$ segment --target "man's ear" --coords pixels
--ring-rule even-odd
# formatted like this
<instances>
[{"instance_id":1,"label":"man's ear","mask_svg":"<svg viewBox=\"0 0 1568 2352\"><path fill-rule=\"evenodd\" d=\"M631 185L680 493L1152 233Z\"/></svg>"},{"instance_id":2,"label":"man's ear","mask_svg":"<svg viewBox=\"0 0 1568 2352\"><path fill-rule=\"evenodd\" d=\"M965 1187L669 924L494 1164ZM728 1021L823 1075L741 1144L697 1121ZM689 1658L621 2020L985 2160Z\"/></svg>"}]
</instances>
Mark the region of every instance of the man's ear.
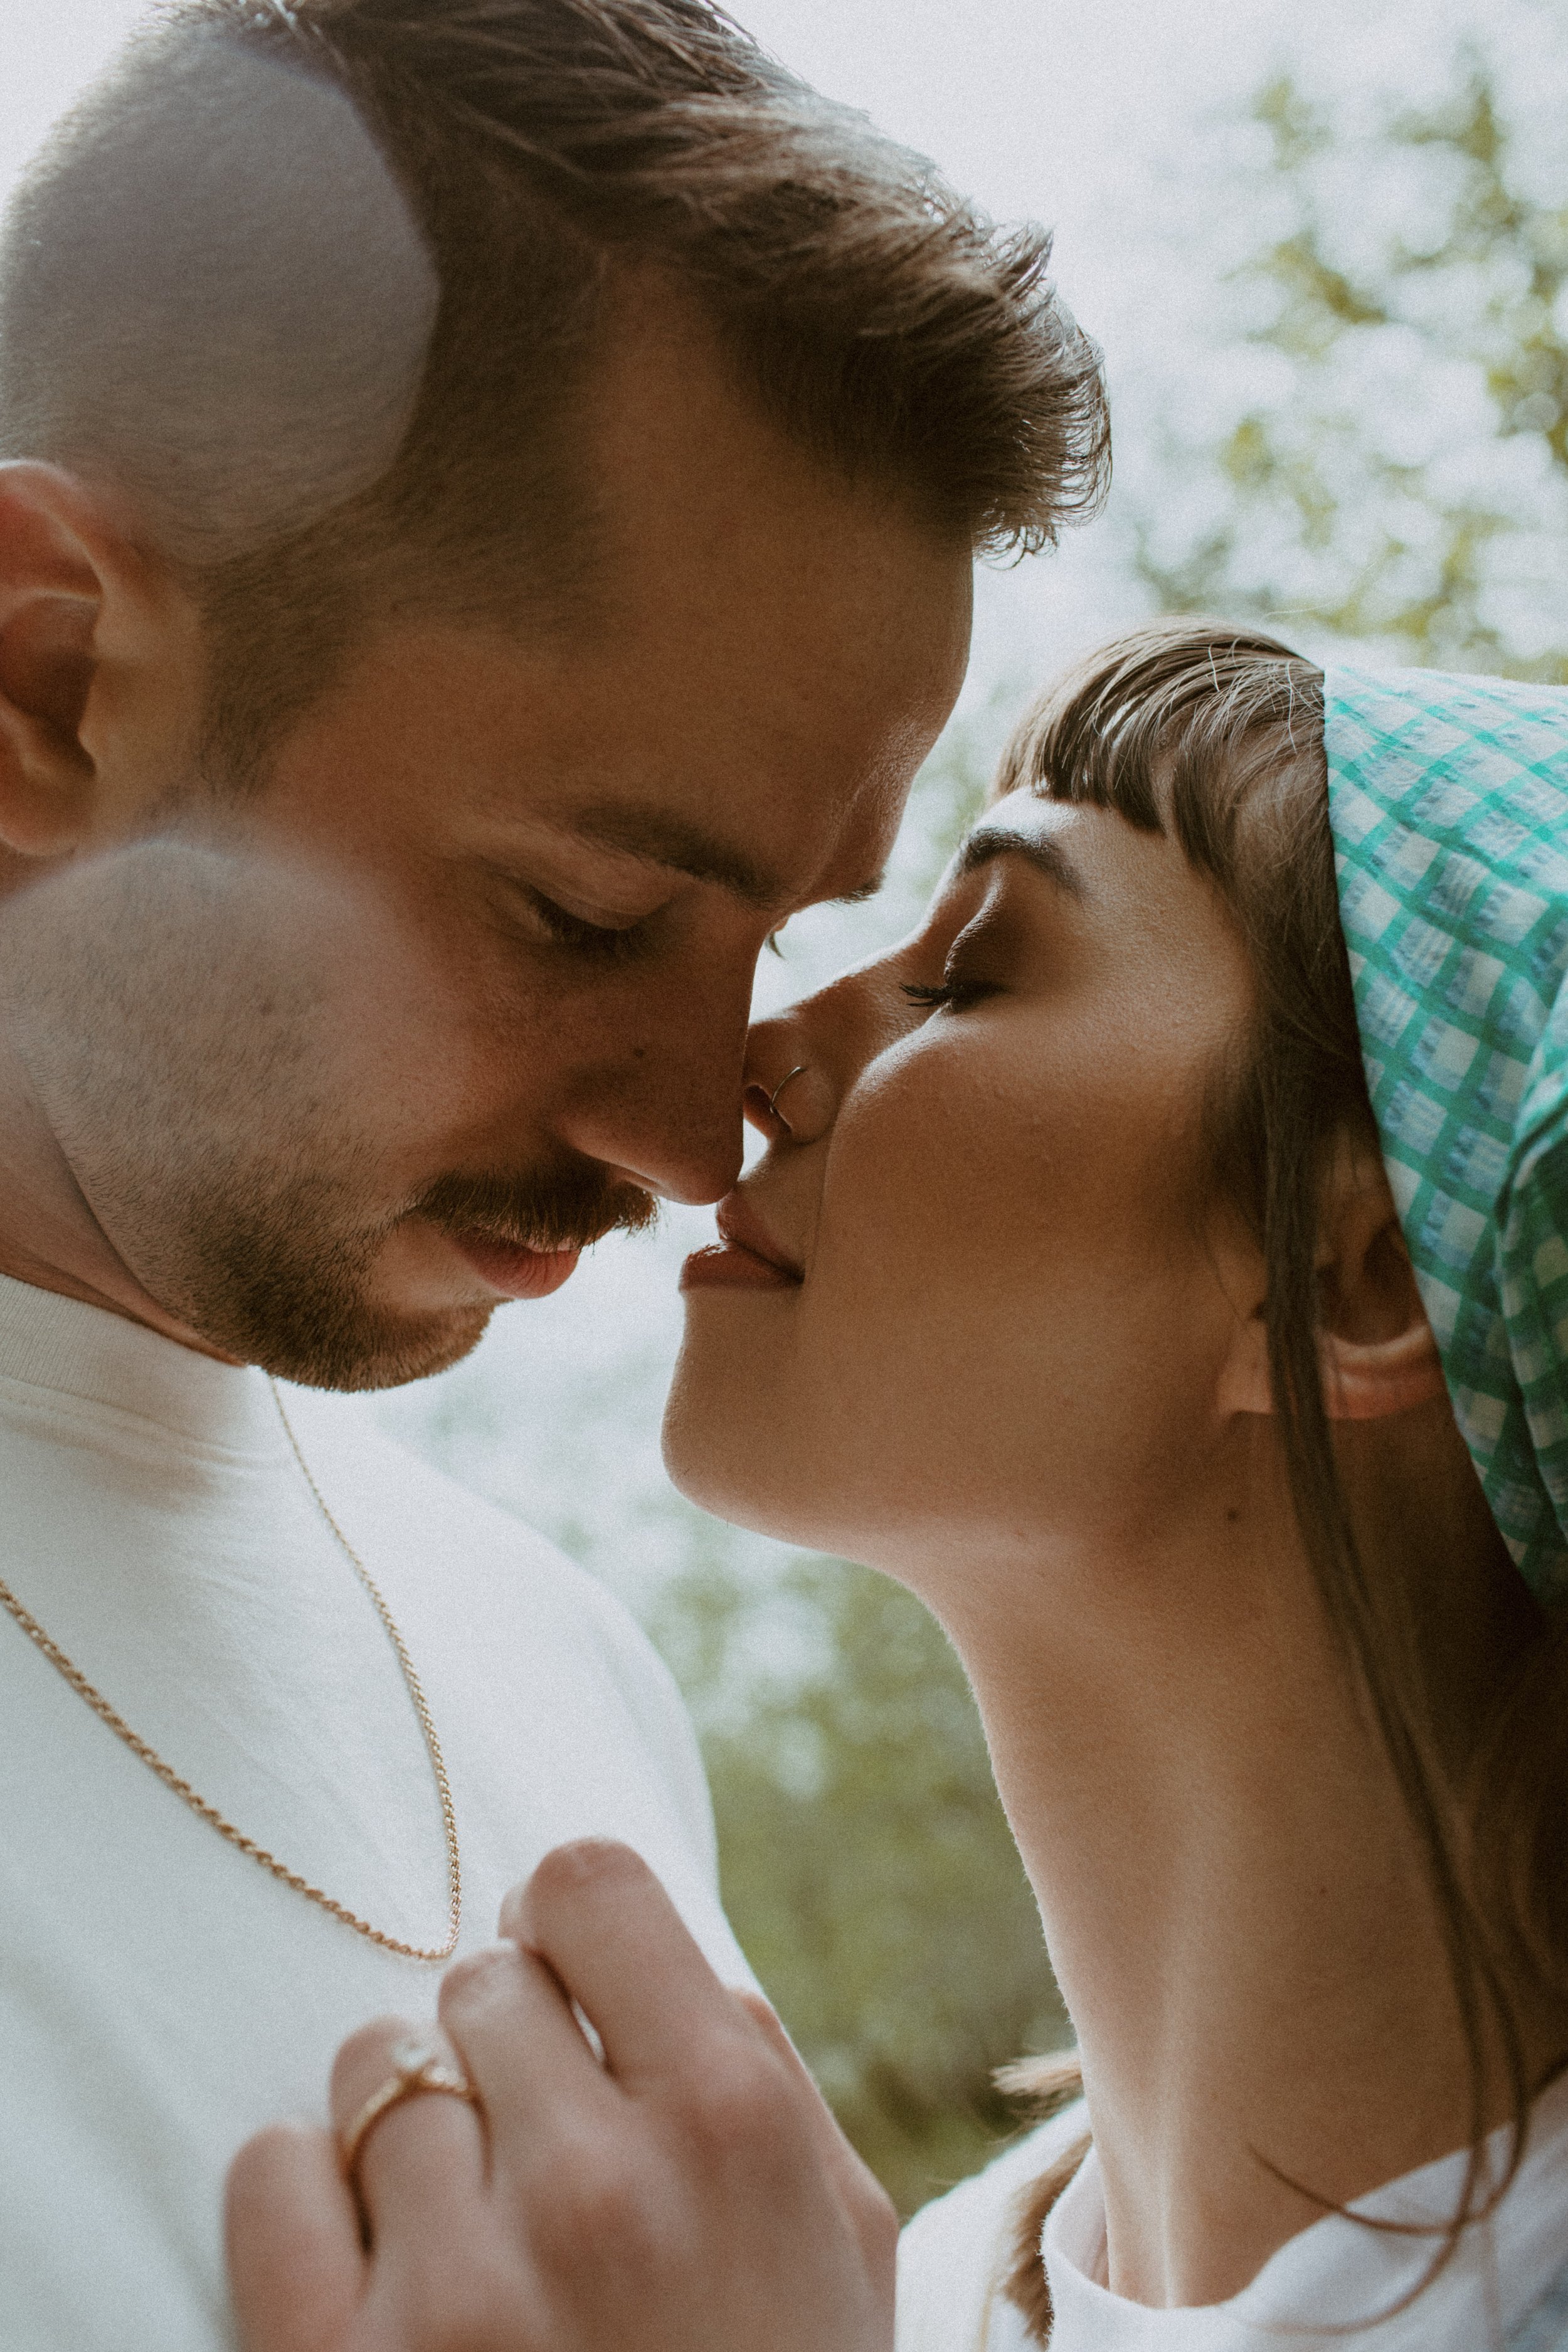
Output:
<instances>
[{"instance_id":1,"label":"man's ear","mask_svg":"<svg viewBox=\"0 0 1568 2352\"><path fill-rule=\"evenodd\" d=\"M102 706L122 704L126 668L152 648L165 602L144 559L92 492L58 467L26 460L0 464L0 846L26 860L64 856L81 844L100 814Z\"/></svg>"},{"instance_id":2,"label":"man's ear","mask_svg":"<svg viewBox=\"0 0 1568 2352\"><path fill-rule=\"evenodd\" d=\"M1320 1365L1326 1409L1331 1420L1373 1420L1397 1414L1446 1393L1441 1360L1417 1288L1384 1171L1374 1147L1343 1137L1336 1148L1325 1177L1317 1264ZM1268 1360L1266 1302L1260 1271L1256 1295L1240 1301L1236 1329L1221 1378L1218 1400L1222 1412L1271 1413L1273 1400Z\"/></svg>"}]
</instances>

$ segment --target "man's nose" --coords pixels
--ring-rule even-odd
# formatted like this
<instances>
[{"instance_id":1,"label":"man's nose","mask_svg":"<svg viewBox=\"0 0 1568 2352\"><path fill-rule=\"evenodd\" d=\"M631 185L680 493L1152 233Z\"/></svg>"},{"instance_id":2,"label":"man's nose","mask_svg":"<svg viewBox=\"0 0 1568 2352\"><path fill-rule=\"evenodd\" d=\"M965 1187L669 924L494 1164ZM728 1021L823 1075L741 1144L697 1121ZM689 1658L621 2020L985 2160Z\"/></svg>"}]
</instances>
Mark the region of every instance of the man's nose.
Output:
<instances>
[{"instance_id":1,"label":"man's nose","mask_svg":"<svg viewBox=\"0 0 1568 2352\"><path fill-rule=\"evenodd\" d=\"M718 1029L697 1015L663 1036L631 1045L585 1081L558 1122L558 1133L570 1149L663 1198L692 1205L716 1201L731 1189L742 1172L743 1135L742 1087L745 1030L743 1011Z\"/></svg>"}]
</instances>

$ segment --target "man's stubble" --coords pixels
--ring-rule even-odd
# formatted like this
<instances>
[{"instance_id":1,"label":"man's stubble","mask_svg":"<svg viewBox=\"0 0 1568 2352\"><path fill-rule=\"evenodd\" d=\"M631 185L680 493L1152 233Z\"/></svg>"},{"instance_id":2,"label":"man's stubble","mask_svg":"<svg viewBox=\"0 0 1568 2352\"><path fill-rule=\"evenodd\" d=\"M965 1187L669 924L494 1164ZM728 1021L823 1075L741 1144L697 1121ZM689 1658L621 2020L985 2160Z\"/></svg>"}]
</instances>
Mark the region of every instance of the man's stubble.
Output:
<instances>
[{"instance_id":1,"label":"man's stubble","mask_svg":"<svg viewBox=\"0 0 1568 2352\"><path fill-rule=\"evenodd\" d=\"M428 1376L459 1360L479 1342L498 1301L420 1310L384 1297L384 1258L407 1223L538 1249L563 1248L652 1223L652 1197L579 1159L536 1166L449 1170L405 1187L388 1179L401 1151L400 1058L416 1103L422 1092L408 1038L420 1039L430 1068L439 995L403 1032L367 1030L367 1007L408 1004L420 982L386 926L364 923L363 903L337 880L176 834L66 869L10 903L0 924L0 990L11 1038L32 1093L83 1205L144 1292L216 1351L312 1387L371 1391Z\"/></svg>"}]
</instances>

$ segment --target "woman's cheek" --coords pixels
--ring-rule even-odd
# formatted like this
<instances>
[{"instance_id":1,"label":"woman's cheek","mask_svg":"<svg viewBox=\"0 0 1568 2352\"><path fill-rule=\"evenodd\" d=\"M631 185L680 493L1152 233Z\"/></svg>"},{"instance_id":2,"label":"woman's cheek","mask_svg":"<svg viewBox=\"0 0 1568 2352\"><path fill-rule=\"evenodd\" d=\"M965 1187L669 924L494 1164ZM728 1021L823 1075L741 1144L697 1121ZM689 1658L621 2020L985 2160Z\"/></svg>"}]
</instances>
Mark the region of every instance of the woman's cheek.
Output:
<instances>
[{"instance_id":1,"label":"woman's cheek","mask_svg":"<svg viewBox=\"0 0 1568 2352\"><path fill-rule=\"evenodd\" d=\"M832 1409L880 1424L889 1414L921 1420L904 1387L924 1374L969 1386L978 1411L989 1413L988 1390L1010 1378L1009 1360L1037 1348L1042 1325L1059 1327L1052 1296L1061 1275L1061 1233L1075 1221L1052 1196L1047 1132L1037 1103L1011 1100L991 1072L967 1070L955 1054L927 1057L935 1068L911 1065L845 1105L830 1147L808 1279L800 1299L802 1358ZM933 1392L930 1408L950 1426L961 1402ZM879 1381L902 1402L892 1405L872 1393Z\"/></svg>"},{"instance_id":2,"label":"woman's cheek","mask_svg":"<svg viewBox=\"0 0 1568 2352\"><path fill-rule=\"evenodd\" d=\"M1058 1062L1041 1048L1037 1024L1023 1020L984 1025L984 1016L946 1015L863 1081L841 1108L830 1150L822 1198L820 1234L877 1231L880 1254L921 1261L925 1281L994 1282L1001 1257L1024 1279L1056 1255L1064 1225L1078 1224L1080 1203L1102 1198L1114 1171L1101 1164L1105 1139L1116 1125L1095 1100L1104 1078Z\"/></svg>"}]
</instances>

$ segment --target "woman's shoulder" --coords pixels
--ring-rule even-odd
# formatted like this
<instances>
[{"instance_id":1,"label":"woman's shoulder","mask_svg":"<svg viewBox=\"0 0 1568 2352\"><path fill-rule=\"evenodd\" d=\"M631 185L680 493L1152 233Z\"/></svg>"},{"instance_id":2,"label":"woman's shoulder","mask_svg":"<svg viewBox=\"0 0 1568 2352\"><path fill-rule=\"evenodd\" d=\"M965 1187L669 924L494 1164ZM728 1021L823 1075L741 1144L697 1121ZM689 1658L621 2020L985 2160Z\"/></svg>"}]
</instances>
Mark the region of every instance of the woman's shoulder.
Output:
<instances>
[{"instance_id":1,"label":"woman's shoulder","mask_svg":"<svg viewBox=\"0 0 1568 2352\"><path fill-rule=\"evenodd\" d=\"M1011 2259L1015 2211L1020 2197L1083 2137L1088 2128L1085 2105L1079 2099L1009 2147L981 2171L919 2210L902 2232L899 2255L897 2352L1012 2352L1029 2344L1022 2317L998 2289Z\"/></svg>"}]
</instances>

